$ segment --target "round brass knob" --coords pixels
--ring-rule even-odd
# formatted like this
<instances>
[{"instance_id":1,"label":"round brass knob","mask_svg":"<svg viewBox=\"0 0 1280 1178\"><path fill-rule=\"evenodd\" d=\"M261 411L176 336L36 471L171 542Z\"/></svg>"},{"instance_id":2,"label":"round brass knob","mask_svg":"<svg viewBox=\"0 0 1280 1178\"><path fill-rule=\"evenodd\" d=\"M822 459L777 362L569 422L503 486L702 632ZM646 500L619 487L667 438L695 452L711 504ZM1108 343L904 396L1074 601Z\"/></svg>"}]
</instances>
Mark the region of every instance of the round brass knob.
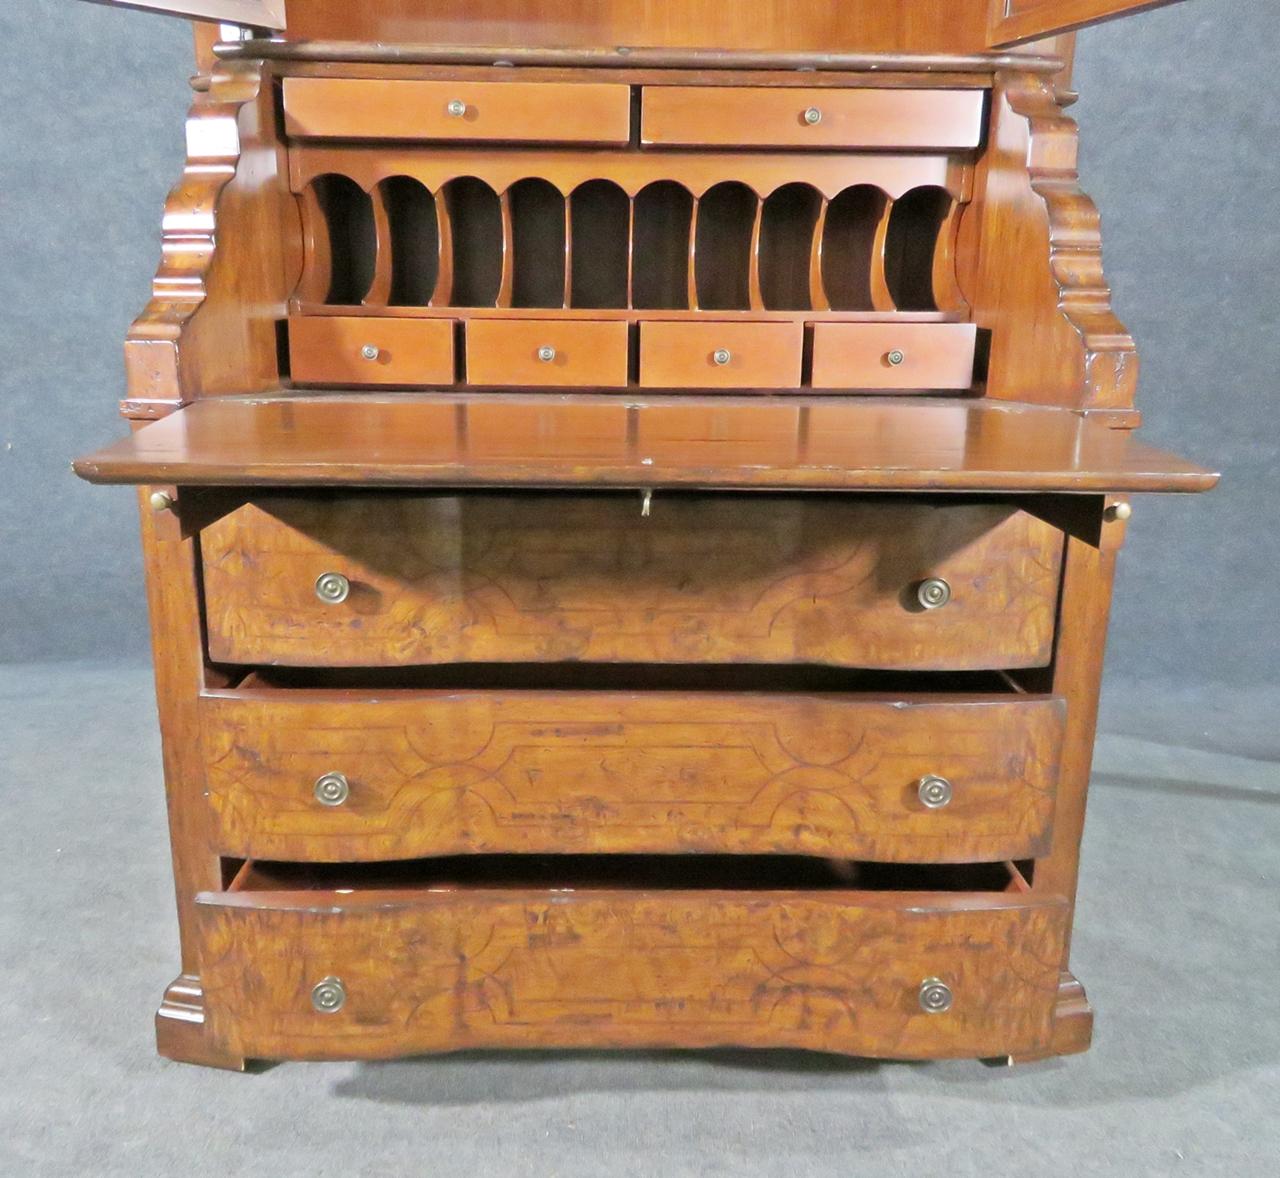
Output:
<instances>
[{"instance_id":1,"label":"round brass knob","mask_svg":"<svg viewBox=\"0 0 1280 1178\"><path fill-rule=\"evenodd\" d=\"M919 605L926 610L936 609L946 605L951 599L952 591L948 582L941 578L929 578L922 581L917 587L916 596Z\"/></svg>"},{"instance_id":2,"label":"round brass knob","mask_svg":"<svg viewBox=\"0 0 1280 1178\"><path fill-rule=\"evenodd\" d=\"M376 361L380 355L380 349L376 346L372 344L364 344L360 351L362 358L368 361Z\"/></svg>"},{"instance_id":3,"label":"round brass knob","mask_svg":"<svg viewBox=\"0 0 1280 1178\"><path fill-rule=\"evenodd\" d=\"M1132 507L1130 503L1126 502L1119 502L1106 507L1104 514L1104 518L1109 522L1123 522L1128 520L1132 515Z\"/></svg>"},{"instance_id":4,"label":"round brass knob","mask_svg":"<svg viewBox=\"0 0 1280 1178\"><path fill-rule=\"evenodd\" d=\"M953 1003L954 996L950 988L936 977L925 979L920 985L918 996L921 1009L925 1012L931 1014L944 1013L950 1009Z\"/></svg>"},{"instance_id":5,"label":"round brass knob","mask_svg":"<svg viewBox=\"0 0 1280 1178\"><path fill-rule=\"evenodd\" d=\"M538 360L545 363L549 363L555 360L557 353L555 347L549 345L545 345L538 348L537 355Z\"/></svg>"},{"instance_id":6,"label":"round brass knob","mask_svg":"<svg viewBox=\"0 0 1280 1178\"><path fill-rule=\"evenodd\" d=\"M319 777L315 783L313 792L316 800L323 805L331 807L341 806L347 801L350 792L349 781L342 772L330 772Z\"/></svg>"},{"instance_id":7,"label":"round brass knob","mask_svg":"<svg viewBox=\"0 0 1280 1178\"><path fill-rule=\"evenodd\" d=\"M731 352L725 348L719 348L714 351L712 358L714 363L719 366L724 366L729 364L732 358Z\"/></svg>"},{"instance_id":8,"label":"round brass knob","mask_svg":"<svg viewBox=\"0 0 1280 1178\"><path fill-rule=\"evenodd\" d=\"M888 352L885 357L887 364L894 367L899 366L905 361L905 355L903 351L895 349Z\"/></svg>"},{"instance_id":9,"label":"round brass knob","mask_svg":"<svg viewBox=\"0 0 1280 1178\"><path fill-rule=\"evenodd\" d=\"M811 106L804 111L803 116L804 122L809 125L816 125L821 122L823 116L819 108Z\"/></svg>"},{"instance_id":10,"label":"round brass knob","mask_svg":"<svg viewBox=\"0 0 1280 1178\"><path fill-rule=\"evenodd\" d=\"M311 995L311 1002L316 1011L323 1014L335 1013L341 1009L345 1003L347 995L344 984L339 977L330 976L323 979L312 988Z\"/></svg>"},{"instance_id":11,"label":"round brass knob","mask_svg":"<svg viewBox=\"0 0 1280 1178\"><path fill-rule=\"evenodd\" d=\"M953 795L953 788L951 784L946 778L928 773L918 781L917 793L920 801L927 809L940 809L945 807L951 802Z\"/></svg>"},{"instance_id":12,"label":"round brass knob","mask_svg":"<svg viewBox=\"0 0 1280 1178\"><path fill-rule=\"evenodd\" d=\"M338 604L344 602L349 595L350 589L349 579L341 573L333 572L325 572L318 577L315 583L315 593L318 599L328 604Z\"/></svg>"},{"instance_id":13,"label":"round brass knob","mask_svg":"<svg viewBox=\"0 0 1280 1178\"><path fill-rule=\"evenodd\" d=\"M449 102L446 107L447 113L450 117L459 118L463 117L466 113L467 107L465 102L459 99L456 99Z\"/></svg>"},{"instance_id":14,"label":"round brass knob","mask_svg":"<svg viewBox=\"0 0 1280 1178\"><path fill-rule=\"evenodd\" d=\"M157 512L171 510L176 506L176 502L174 498L166 492L160 491L155 491L149 497L149 503L152 509Z\"/></svg>"}]
</instances>

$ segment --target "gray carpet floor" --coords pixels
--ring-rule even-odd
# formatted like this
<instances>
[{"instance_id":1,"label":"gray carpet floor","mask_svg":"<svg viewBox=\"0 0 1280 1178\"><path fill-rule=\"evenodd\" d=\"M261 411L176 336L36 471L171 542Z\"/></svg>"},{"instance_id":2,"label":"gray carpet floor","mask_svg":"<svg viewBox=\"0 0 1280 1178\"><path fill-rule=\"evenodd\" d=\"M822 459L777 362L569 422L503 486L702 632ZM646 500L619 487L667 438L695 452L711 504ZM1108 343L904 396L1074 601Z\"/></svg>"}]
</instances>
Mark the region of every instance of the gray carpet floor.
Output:
<instances>
[{"instance_id":1,"label":"gray carpet floor","mask_svg":"<svg viewBox=\"0 0 1280 1178\"><path fill-rule=\"evenodd\" d=\"M1084 874L1073 962L1098 1011L1095 1046L1088 1055L1011 1069L985 1068L977 1063L885 1064L784 1052L466 1054L382 1064L291 1064L244 1076L172 1064L154 1056L151 1017L162 988L177 968L151 679L144 668L99 665L0 666L0 854L10 873L0 907L0 1175L296 1175L567 1176L640 1175L1049 1175L1280 1174L1280 691L1170 690L1132 683L1107 692L1084 855Z\"/></svg>"}]
</instances>

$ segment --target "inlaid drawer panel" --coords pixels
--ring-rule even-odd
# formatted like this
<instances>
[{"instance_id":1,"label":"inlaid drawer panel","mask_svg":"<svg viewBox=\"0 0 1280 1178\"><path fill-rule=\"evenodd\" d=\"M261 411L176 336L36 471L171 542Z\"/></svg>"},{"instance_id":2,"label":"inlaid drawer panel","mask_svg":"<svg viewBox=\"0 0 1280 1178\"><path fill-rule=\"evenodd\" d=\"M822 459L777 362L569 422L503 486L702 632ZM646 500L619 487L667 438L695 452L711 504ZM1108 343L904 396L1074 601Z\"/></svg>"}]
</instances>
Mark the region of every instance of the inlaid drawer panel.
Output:
<instances>
[{"instance_id":1,"label":"inlaid drawer panel","mask_svg":"<svg viewBox=\"0 0 1280 1178\"><path fill-rule=\"evenodd\" d=\"M980 144L985 91L979 90L925 90L746 87L645 86L642 93L641 141L652 146L782 147L786 148L967 149Z\"/></svg>"},{"instance_id":2,"label":"inlaid drawer panel","mask_svg":"<svg viewBox=\"0 0 1280 1178\"><path fill-rule=\"evenodd\" d=\"M1029 858L1047 851L1065 706L1046 697L923 699L791 694L582 691L247 691L208 695L200 702L209 799L216 813L218 850L242 858L341 861L495 852L780 852L899 862L958 862Z\"/></svg>"},{"instance_id":3,"label":"inlaid drawer panel","mask_svg":"<svg viewBox=\"0 0 1280 1178\"><path fill-rule=\"evenodd\" d=\"M976 326L972 324L856 324L816 323L813 327L813 353L812 384L814 388L919 389L969 389L973 383Z\"/></svg>"},{"instance_id":4,"label":"inlaid drawer panel","mask_svg":"<svg viewBox=\"0 0 1280 1178\"><path fill-rule=\"evenodd\" d=\"M521 320L478 319L467 322L467 381L473 385L626 387L628 380L628 325L625 321Z\"/></svg>"},{"instance_id":5,"label":"inlaid drawer panel","mask_svg":"<svg viewBox=\"0 0 1280 1178\"><path fill-rule=\"evenodd\" d=\"M196 903L207 1033L222 1049L242 1057L348 1059L484 1047L638 1047L787 1046L892 1058L975 1057L1034 1053L1049 1046L1067 912L1064 902L1015 893L621 889L570 887L450 888L329 888L201 894Z\"/></svg>"},{"instance_id":6,"label":"inlaid drawer panel","mask_svg":"<svg viewBox=\"0 0 1280 1178\"><path fill-rule=\"evenodd\" d=\"M318 78L285 78L283 88L286 132L290 137L398 140L545 142L596 144L626 144L630 137L630 87L615 83L550 83Z\"/></svg>"},{"instance_id":7,"label":"inlaid drawer panel","mask_svg":"<svg viewBox=\"0 0 1280 1178\"><path fill-rule=\"evenodd\" d=\"M796 388L800 386L803 345L803 324L776 322L721 322L699 323L658 321L640 323L640 385L655 388Z\"/></svg>"},{"instance_id":8,"label":"inlaid drawer panel","mask_svg":"<svg viewBox=\"0 0 1280 1178\"><path fill-rule=\"evenodd\" d=\"M454 383L454 323L447 320L405 319L356 316L294 316L289 323L291 378L295 384L322 384L342 386L448 384Z\"/></svg>"},{"instance_id":9,"label":"inlaid drawer panel","mask_svg":"<svg viewBox=\"0 0 1280 1178\"><path fill-rule=\"evenodd\" d=\"M829 496L656 496L650 517L641 516L639 495L367 493L322 495L264 493L203 529L202 548L209 655L218 662L304 666L376 666L462 662L807 663L904 670L961 670L1045 665L1050 658L1063 535L1050 525L1007 504Z\"/></svg>"}]
</instances>

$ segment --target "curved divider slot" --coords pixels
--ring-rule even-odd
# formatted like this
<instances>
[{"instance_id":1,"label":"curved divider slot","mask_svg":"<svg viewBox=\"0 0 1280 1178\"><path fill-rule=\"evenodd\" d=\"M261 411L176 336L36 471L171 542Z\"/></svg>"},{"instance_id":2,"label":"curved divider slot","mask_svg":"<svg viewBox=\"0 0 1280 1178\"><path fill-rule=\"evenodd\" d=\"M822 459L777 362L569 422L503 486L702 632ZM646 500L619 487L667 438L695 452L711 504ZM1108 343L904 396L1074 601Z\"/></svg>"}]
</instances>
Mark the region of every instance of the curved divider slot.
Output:
<instances>
[{"instance_id":1,"label":"curved divider slot","mask_svg":"<svg viewBox=\"0 0 1280 1178\"><path fill-rule=\"evenodd\" d=\"M520 308L561 308L565 306L566 224L565 201L560 191L545 179L531 178L519 181L507 191L512 229L513 275L510 306Z\"/></svg>"},{"instance_id":2,"label":"curved divider slot","mask_svg":"<svg viewBox=\"0 0 1280 1178\"><path fill-rule=\"evenodd\" d=\"M497 305L503 278L504 240L502 207L498 196L489 185L473 177L460 177L449 182L444 191L451 226L452 246L452 288L449 303L461 307L493 307Z\"/></svg>"},{"instance_id":3,"label":"curved divider slot","mask_svg":"<svg viewBox=\"0 0 1280 1178\"><path fill-rule=\"evenodd\" d=\"M324 301L332 305L360 305L369 293L375 277L378 239L372 198L350 179L336 174L329 174L317 178L311 186L323 223L328 245L329 275Z\"/></svg>"},{"instance_id":4,"label":"curved divider slot","mask_svg":"<svg viewBox=\"0 0 1280 1178\"><path fill-rule=\"evenodd\" d=\"M763 307L772 310L813 310L810 267L813 240L823 203L821 195L808 184L792 182L776 190L764 201L759 244L759 279Z\"/></svg>"},{"instance_id":5,"label":"curved divider slot","mask_svg":"<svg viewBox=\"0 0 1280 1178\"><path fill-rule=\"evenodd\" d=\"M953 205L952 197L941 188L925 187L909 191L895 202L889 221L884 253L885 278L896 309L902 311L933 311L938 309L934 291L934 261L942 228L947 221Z\"/></svg>"},{"instance_id":6,"label":"curved divider slot","mask_svg":"<svg viewBox=\"0 0 1280 1178\"><path fill-rule=\"evenodd\" d=\"M708 310L744 310L752 307L753 244L758 232L759 197L741 182L730 181L715 184L697 200L693 255L693 262L698 308Z\"/></svg>"},{"instance_id":7,"label":"curved divider slot","mask_svg":"<svg viewBox=\"0 0 1280 1178\"><path fill-rule=\"evenodd\" d=\"M572 241L570 304L573 308L626 309L628 300L629 240L631 214L631 202L625 191L615 183L605 180L591 180L577 187L570 195L570 233Z\"/></svg>"},{"instance_id":8,"label":"curved divider slot","mask_svg":"<svg viewBox=\"0 0 1280 1178\"><path fill-rule=\"evenodd\" d=\"M879 309L874 292L876 276L883 287L883 266L878 247L889 204L888 197L878 189L867 186L856 186L840 192L828 205L822 231L820 250L820 266L822 283L831 309L843 311L866 311Z\"/></svg>"},{"instance_id":9,"label":"curved divider slot","mask_svg":"<svg viewBox=\"0 0 1280 1178\"><path fill-rule=\"evenodd\" d=\"M433 298L440 269L440 237L435 198L421 183L409 177L397 176L381 182L380 189L389 235L390 276L388 306L427 306Z\"/></svg>"},{"instance_id":10,"label":"curved divider slot","mask_svg":"<svg viewBox=\"0 0 1280 1178\"><path fill-rule=\"evenodd\" d=\"M694 202L692 195L684 186L672 181L659 181L647 186L638 193L634 200L632 305L639 309L687 309L689 305L689 244Z\"/></svg>"}]
</instances>

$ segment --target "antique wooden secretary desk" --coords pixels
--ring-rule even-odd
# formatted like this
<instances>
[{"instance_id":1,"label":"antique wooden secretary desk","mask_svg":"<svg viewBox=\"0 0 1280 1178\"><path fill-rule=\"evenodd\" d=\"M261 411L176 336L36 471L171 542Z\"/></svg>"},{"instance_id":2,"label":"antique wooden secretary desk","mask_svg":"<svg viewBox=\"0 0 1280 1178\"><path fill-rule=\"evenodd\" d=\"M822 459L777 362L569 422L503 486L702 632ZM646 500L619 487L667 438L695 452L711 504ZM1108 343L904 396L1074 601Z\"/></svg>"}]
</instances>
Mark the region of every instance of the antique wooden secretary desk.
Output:
<instances>
[{"instance_id":1,"label":"antique wooden secretary desk","mask_svg":"<svg viewBox=\"0 0 1280 1178\"><path fill-rule=\"evenodd\" d=\"M86 480L139 485L181 936L181 968L158 1013L159 1050L176 1059L237 1068L250 1058L360 1058L481 1046L786 1045L882 1057L1045 1057L1086 1048L1093 1014L1067 958L1112 570L1134 491L1203 491L1216 477L1135 440L1137 356L1103 285L1097 212L1077 186L1069 72L1073 27L1149 5L1122 0L600 0L172 0L136 4L215 22L199 24L187 168L168 204L155 294L126 342L129 438L75 464Z\"/></svg>"}]
</instances>

